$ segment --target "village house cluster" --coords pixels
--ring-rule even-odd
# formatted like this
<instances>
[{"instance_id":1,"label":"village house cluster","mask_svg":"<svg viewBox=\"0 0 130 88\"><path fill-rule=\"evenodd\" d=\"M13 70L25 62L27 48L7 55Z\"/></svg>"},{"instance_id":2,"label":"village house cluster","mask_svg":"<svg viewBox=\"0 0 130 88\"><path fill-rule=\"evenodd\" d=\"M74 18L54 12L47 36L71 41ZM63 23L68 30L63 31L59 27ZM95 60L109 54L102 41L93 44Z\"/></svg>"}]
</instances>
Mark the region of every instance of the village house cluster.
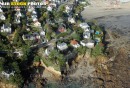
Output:
<instances>
[{"instance_id":1,"label":"village house cluster","mask_svg":"<svg viewBox=\"0 0 130 88\"><path fill-rule=\"evenodd\" d=\"M28 6L26 9L22 9L18 7L15 7L12 15L9 16L14 16L13 19L10 20L10 22L4 22L5 21L9 19L6 18L9 18L5 15L6 11L5 13L1 7L0 10L0 21L4 21L2 22L4 23L0 26L0 32L3 33L7 33L7 36L13 35L18 31L13 29L12 24L14 25L14 24L19 26L25 22L26 22L25 33L24 31L22 35L20 35L23 41L27 42L31 41L35 41L31 45L30 47L41 47L48 46L46 47L45 47L43 52L42 52L45 56L49 56L51 52L51 51L56 49L60 52L67 51L65 52L71 51L70 48L76 49L80 47L94 48L97 43L101 42L101 37L96 36L94 38L91 36L100 35L103 33L101 31L97 31L93 30L89 24L87 22L83 21L78 22L80 19L79 13L74 13L75 8L78 3L80 3L84 4L84 2L77 0L72 4L67 3L68 0L42 0L42 1L45 5L44 9L45 9L48 11L46 12L47 16L48 16L52 15L47 13L52 13L55 9L55 11L59 11L59 7L63 4L63 16L64 14L66 15L64 19L60 17L59 16L58 20L55 18L53 18L54 21L51 20L51 16L47 18L49 19L43 20L41 22L38 9L32 6ZM49 32L49 28L46 28L45 25L48 27L48 25L52 25L53 26L57 25L57 27L55 27L55 31L52 31L51 34L47 33L48 30ZM20 49L16 49L14 53L21 57L22 55L23 57L23 51ZM77 28L81 29L83 31L81 35L81 36L77 33L77 36L76 34L76 30L74 30L74 26ZM81 40L79 40L74 37L82 37L79 39ZM3 72L2 74L6 75L10 76L9 75ZM50 38L51 36L51 39L50 40L47 36L48 34ZM65 1L65 5L64 3ZM44 22L44 26L43 24Z\"/></svg>"}]
</instances>

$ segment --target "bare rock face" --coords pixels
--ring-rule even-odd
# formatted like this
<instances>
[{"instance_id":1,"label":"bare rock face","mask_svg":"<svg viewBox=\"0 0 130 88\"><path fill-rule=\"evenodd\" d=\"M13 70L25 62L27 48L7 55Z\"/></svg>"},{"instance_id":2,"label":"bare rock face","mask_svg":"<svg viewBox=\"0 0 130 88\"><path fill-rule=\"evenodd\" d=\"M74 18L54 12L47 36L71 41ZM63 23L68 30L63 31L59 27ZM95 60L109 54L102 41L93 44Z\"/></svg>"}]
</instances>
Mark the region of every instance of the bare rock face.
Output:
<instances>
[{"instance_id":1,"label":"bare rock face","mask_svg":"<svg viewBox=\"0 0 130 88\"><path fill-rule=\"evenodd\" d=\"M106 65L108 68L108 70L104 69L101 67L101 71L100 72L98 68L96 74L97 75L96 80L95 78L97 84L98 84L99 87L103 87L102 86L106 88L129 88L130 86L130 82L129 84L130 78L130 66L129 68L130 62L130 58L129 60L126 50L124 48L120 48L116 51L118 51L117 55L115 56L115 60L106 64Z\"/></svg>"}]
</instances>

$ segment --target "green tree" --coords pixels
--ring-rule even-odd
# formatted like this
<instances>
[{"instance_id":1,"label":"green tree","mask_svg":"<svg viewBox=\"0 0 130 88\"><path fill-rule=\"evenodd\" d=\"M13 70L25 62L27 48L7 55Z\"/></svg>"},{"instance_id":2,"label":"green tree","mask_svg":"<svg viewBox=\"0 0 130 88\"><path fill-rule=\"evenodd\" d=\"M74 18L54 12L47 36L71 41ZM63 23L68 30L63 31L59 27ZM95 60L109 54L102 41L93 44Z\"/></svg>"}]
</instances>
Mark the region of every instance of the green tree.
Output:
<instances>
[{"instance_id":1,"label":"green tree","mask_svg":"<svg viewBox=\"0 0 130 88\"><path fill-rule=\"evenodd\" d=\"M64 66L65 62L65 59L63 54L59 54L57 58L58 62L59 62L60 66Z\"/></svg>"},{"instance_id":2,"label":"green tree","mask_svg":"<svg viewBox=\"0 0 130 88\"><path fill-rule=\"evenodd\" d=\"M4 68L5 58L1 57L0 58L0 72L4 70Z\"/></svg>"},{"instance_id":3,"label":"green tree","mask_svg":"<svg viewBox=\"0 0 130 88\"><path fill-rule=\"evenodd\" d=\"M83 10L83 6L81 5L77 5L79 6L76 6L74 10L76 14L81 12Z\"/></svg>"},{"instance_id":4,"label":"green tree","mask_svg":"<svg viewBox=\"0 0 130 88\"><path fill-rule=\"evenodd\" d=\"M14 36L13 43L15 46L16 47L22 47L20 46L24 45L22 37L21 38L20 34L18 30L19 30L18 28L17 31L16 31Z\"/></svg>"},{"instance_id":5,"label":"green tree","mask_svg":"<svg viewBox=\"0 0 130 88\"><path fill-rule=\"evenodd\" d=\"M46 33L45 37L48 39L49 42L51 39L51 34L50 33Z\"/></svg>"},{"instance_id":6,"label":"green tree","mask_svg":"<svg viewBox=\"0 0 130 88\"><path fill-rule=\"evenodd\" d=\"M64 65L65 61L64 56L57 51L58 50L53 50L52 52L51 50L50 56L49 54L51 61L55 62L58 61L59 65L62 66Z\"/></svg>"},{"instance_id":7,"label":"green tree","mask_svg":"<svg viewBox=\"0 0 130 88\"><path fill-rule=\"evenodd\" d=\"M36 62L39 62L41 58L40 56L36 55L34 58L35 63Z\"/></svg>"},{"instance_id":8,"label":"green tree","mask_svg":"<svg viewBox=\"0 0 130 88\"><path fill-rule=\"evenodd\" d=\"M54 61L56 60L59 54L60 53L56 50L52 50L50 54L51 55L49 55L51 60Z\"/></svg>"},{"instance_id":9,"label":"green tree","mask_svg":"<svg viewBox=\"0 0 130 88\"><path fill-rule=\"evenodd\" d=\"M22 85L23 81L23 79L21 75L22 74L15 73L13 77L13 75L10 76L9 81L9 82L17 85L18 86Z\"/></svg>"},{"instance_id":10,"label":"green tree","mask_svg":"<svg viewBox=\"0 0 130 88\"><path fill-rule=\"evenodd\" d=\"M87 49L87 47L82 46L80 47L79 47L75 50L78 51L79 55L85 54Z\"/></svg>"},{"instance_id":11,"label":"green tree","mask_svg":"<svg viewBox=\"0 0 130 88\"><path fill-rule=\"evenodd\" d=\"M21 59L26 60L28 59L28 56L30 56L30 52L31 52L30 46L26 45L24 45L23 47L22 45L23 57L22 55Z\"/></svg>"},{"instance_id":12,"label":"green tree","mask_svg":"<svg viewBox=\"0 0 130 88\"><path fill-rule=\"evenodd\" d=\"M4 33L1 34L0 32L0 50L4 50L2 51L8 50L12 50L13 48L10 43L8 39Z\"/></svg>"},{"instance_id":13,"label":"green tree","mask_svg":"<svg viewBox=\"0 0 130 88\"><path fill-rule=\"evenodd\" d=\"M64 37L65 37L69 34L65 32L66 33L61 33L57 35L57 38Z\"/></svg>"},{"instance_id":14,"label":"green tree","mask_svg":"<svg viewBox=\"0 0 130 88\"><path fill-rule=\"evenodd\" d=\"M103 47L101 47L98 43L94 48L93 50L92 48L91 55L96 57L96 56L104 54L103 53Z\"/></svg>"},{"instance_id":15,"label":"green tree","mask_svg":"<svg viewBox=\"0 0 130 88\"><path fill-rule=\"evenodd\" d=\"M78 27L74 26L73 28L76 33L79 34L83 34L83 29L80 27Z\"/></svg>"},{"instance_id":16,"label":"green tree","mask_svg":"<svg viewBox=\"0 0 130 88\"><path fill-rule=\"evenodd\" d=\"M47 24L45 24L44 28L46 32L51 33L53 32L52 27L51 25Z\"/></svg>"},{"instance_id":17,"label":"green tree","mask_svg":"<svg viewBox=\"0 0 130 88\"><path fill-rule=\"evenodd\" d=\"M65 5L63 4L59 6L59 11L62 11L62 13L65 9Z\"/></svg>"},{"instance_id":18,"label":"green tree","mask_svg":"<svg viewBox=\"0 0 130 88\"><path fill-rule=\"evenodd\" d=\"M14 69L15 72L19 74L22 72L20 71L18 63L15 61L12 63L11 62L12 67L11 65L12 69Z\"/></svg>"},{"instance_id":19,"label":"green tree","mask_svg":"<svg viewBox=\"0 0 130 88\"><path fill-rule=\"evenodd\" d=\"M74 32L71 36L72 38L77 40L80 41L81 39L80 35Z\"/></svg>"},{"instance_id":20,"label":"green tree","mask_svg":"<svg viewBox=\"0 0 130 88\"><path fill-rule=\"evenodd\" d=\"M42 19L45 20L49 18L48 14L46 13L48 12L44 12L42 16Z\"/></svg>"}]
</instances>

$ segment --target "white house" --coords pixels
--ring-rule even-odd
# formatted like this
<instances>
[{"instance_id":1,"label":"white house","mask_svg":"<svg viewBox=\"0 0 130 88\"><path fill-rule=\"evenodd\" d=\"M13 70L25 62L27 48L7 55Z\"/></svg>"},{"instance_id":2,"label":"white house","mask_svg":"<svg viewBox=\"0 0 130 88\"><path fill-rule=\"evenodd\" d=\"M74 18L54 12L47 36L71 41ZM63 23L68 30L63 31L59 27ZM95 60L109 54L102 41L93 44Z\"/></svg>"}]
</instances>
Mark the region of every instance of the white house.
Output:
<instances>
[{"instance_id":1,"label":"white house","mask_svg":"<svg viewBox=\"0 0 130 88\"><path fill-rule=\"evenodd\" d=\"M22 15L20 11L17 11L15 15L17 16L15 17L21 17Z\"/></svg>"},{"instance_id":2,"label":"white house","mask_svg":"<svg viewBox=\"0 0 130 88\"><path fill-rule=\"evenodd\" d=\"M94 41L92 40L84 40L80 41L80 44L83 46L85 46L89 48L93 48L94 46Z\"/></svg>"},{"instance_id":3,"label":"white house","mask_svg":"<svg viewBox=\"0 0 130 88\"><path fill-rule=\"evenodd\" d=\"M64 43L57 44L57 48L62 51L63 50L64 50L68 48L67 44L63 42Z\"/></svg>"},{"instance_id":4,"label":"white house","mask_svg":"<svg viewBox=\"0 0 130 88\"><path fill-rule=\"evenodd\" d=\"M34 33L30 34L26 34L22 36L23 40L33 40L40 39L40 35L37 33Z\"/></svg>"},{"instance_id":5,"label":"white house","mask_svg":"<svg viewBox=\"0 0 130 88\"><path fill-rule=\"evenodd\" d=\"M40 34L41 36L45 36L45 31L41 31Z\"/></svg>"},{"instance_id":6,"label":"white house","mask_svg":"<svg viewBox=\"0 0 130 88\"><path fill-rule=\"evenodd\" d=\"M79 26L83 29L85 30L83 31L89 31L90 30L90 26L86 23L80 23Z\"/></svg>"},{"instance_id":7,"label":"white house","mask_svg":"<svg viewBox=\"0 0 130 88\"><path fill-rule=\"evenodd\" d=\"M20 18L15 18L15 23L17 24L21 23Z\"/></svg>"},{"instance_id":8,"label":"white house","mask_svg":"<svg viewBox=\"0 0 130 88\"><path fill-rule=\"evenodd\" d=\"M52 7L49 5L47 8L48 11L52 11Z\"/></svg>"},{"instance_id":9,"label":"white house","mask_svg":"<svg viewBox=\"0 0 130 88\"><path fill-rule=\"evenodd\" d=\"M70 44L75 48L76 48L80 47L79 43L75 40L71 40Z\"/></svg>"},{"instance_id":10,"label":"white house","mask_svg":"<svg viewBox=\"0 0 130 88\"><path fill-rule=\"evenodd\" d=\"M30 28L26 28L27 32L28 31L32 30Z\"/></svg>"},{"instance_id":11,"label":"white house","mask_svg":"<svg viewBox=\"0 0 130 88\"><path fill-rule=\"evenodd\" d=\"M32 12L32 15L36 15L37 13L34 9Z\"/></svg>"},{"instance_id":12,"label":"white house","mask_svg":"<svg viewBox=\"0 0 130 88\"><path fill-rule=\"evenodd\" d=\"M11 24L6 25L8 24L3 24L3 26L1 28L0 32L4 32L11 33Z\"/></svg>"},{"instance_id":13,"label":"white house","mask_svg":"<svg viewBox=\"0 0 130 88\"><path fill-rule=\"evenodd\" d=\"M27 10L29 11L27 12L31 12L35 10L33 6L29 6Z\"/></svg>"},{"instance_id":14,"label":"white house","mask_svg":"<svg viewBox=\"0 0 130 88\"><path fill-rule=\"evenodd\" d=\"M65 11L66 13L70 13L72 11L73 7L70 5L66 5L65 7Z\"/></svg>"},{"instance_id":15,"label":"white house","mask_svg":"<svg viewBox=\"0 0 130 88\"><path fill-rule=\"evenodd\" d=\"M34 24L35 27L41 27L41 23L37 21L35 21Z\"/></svg>"},{"instance_id":16,"label":"white house","mask_svg":"<svg viewBox=\"0 0 130 88\"><path fill-rule=\"evenodd\" d=\"M17 55L19 57L23 56L23 52L21 50L17 50L17 48L15 52L12 52Z\"/></svg>"},{"instance_id":17,"label":"white house","mask_svg":"<svg viewBox=\"0 0 130 88\"><path fill-rule=\"evenodd\" d=\"M90 32L88 31L87 33L87 31L83 33L83 37L86 39L89 39L90 37Z\"/></svg>"},{"instance_id":18,"label":"white house","mask_svg":"<svg viewBox=\"0 0 130 88\"><path fill-rule=\"evenodd\" d=\"M30 16L32 17L33 22L38 20L36 15L35 15Z\"/></svg>"},{"instance_id":19,"label":"white house","mask_svg":"<svg viewBox=\"0 0 130 88\"><path fill-rule=\"evenodd\" d=\"M13 75L13 77L15 72L14 71L10 73L8 73L4 71L3 70L1 74L7 78L8 80L10 76Z\"/></svg>"},{"instance_id":20,"label":"white house","mask_svg":"<svg viewBox=\"0 0 130 88\"><path fill-rule=\"evenodd\" d=\"M3 11L0 7L0 13L3 13Z\"/></svg>"},{"instance_id":21,"label":"white house","mask_svg":"<svg viewBox=\"0 0 130 88\"><path fill-rule=\"evenodd\" d=\"M0 14L0 20L5 20L7 18L2 14Z\"/></svg>"},{"instance_id":22,"label":"white house","mask_svg":"<svg viewBox=\"0 0 130 88\"><path fill-rule=\"evenodd\" d=\"M68 22L73 23L71 24L75 23L75 19L71 17L68 17Z\"/></svg>"}]
</instances>

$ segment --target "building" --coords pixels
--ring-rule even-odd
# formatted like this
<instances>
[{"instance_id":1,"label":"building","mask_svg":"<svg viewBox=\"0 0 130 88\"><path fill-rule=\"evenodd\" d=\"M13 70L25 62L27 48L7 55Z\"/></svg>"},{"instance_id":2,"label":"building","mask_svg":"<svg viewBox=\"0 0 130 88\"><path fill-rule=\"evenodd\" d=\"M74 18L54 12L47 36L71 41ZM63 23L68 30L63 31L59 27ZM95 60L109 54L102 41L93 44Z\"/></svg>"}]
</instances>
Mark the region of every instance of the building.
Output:
<instances>
[{"instance_id":1,"label":"building","mask_svg":"<svg viewBox=\"0 0 130 88\"><path fill-rule=\"evenodd\" d=\"M38 20L37 17L37 15L32 15L31 17L33 21L33 22Z\"/></svg>"},{"instance_id":2,"label":"building","mask_svg":"<svg viewBox=\"0 0 130 88\"><path fill-rule=\"evenodd\" d=\"M65 11L66 13L70 13L72 11L73 7L73 5L66 5L65 7Z\"/></svg>"},{"instance_id":3,"label":"building","mask_svg":"<svg viewBox=\"0 0 130 88\"><path fill-rule=\"evenodd\" d=\"M60 25L58 29L58 32L63 33L67 31L64 25Z\"/></svg>"},{"instance_id":4,"label":"building","mask_svg":"<svg viewBox=\"0 0 130 88\"><path fill-rule=\"evenodd\" d=\"M31 12L35 10L33 6L29 6L27 10L29 12Z\"/></svg>"},{"instance_id":5,"label":"building","mask_svg":"<svg viewBox=\"0 0 130 88\"><path fill-rule=\"evenodd\" d=\"M36 40L40 39L40 35L37 33L34 33L30 34L26 34L22 36L23 40Z\"/></svg>"},{"instance_id":6,"label":"building","mask_svg":"<svg viewBox=\"0 0 130 88\"><path fill-rule=\"evenodd\" d=\"M5 20L7 18L2 14L0 14L0 20Z\"/></svg>"},{"instance_id":7,"label":"building","mask_svg":"<svg viewBox=\"0 0 130 88\"><path fill-rule=\"evenodd\" d=\"M84 40L80 41L80 44L83 46L85 46L89 48L93 48L95 44L96 43L92 40Z\"/></svg>"},{"instance_id":8,"label":"building","mask_svg":"<svg viewBox=\"0 0 130 88\"><path fill-rule=\"evenodd\" d=\"M37 13L34 9L32 12L32 15L36 15Z\"/></svg>"},{"instance_id":9,"label":"building","mask_svg":"<svg viewBox=\"0 0 130 88\"><path fill-rule=\"evenodd\" d=\"M16 55L14 56L20 57L24 55L22 51L23 50L17 50L14 52L12 52Z\"/></svg>"},{"instance_id":10,"label":"building","mask_svg":"<svg viewBox=\"0 0 130 88\"><path fill-rule=\"evenodd\" d=\"M0 13L3 13L3 11L0 7Z\"/></svg>"},{"instance_id":11,"label":"building","mask_svg":"<svg viewBox=\"0 0 130 88\"><path fill-rule=\"evenodd\" d=\"M75 40L71 40L70 44L75 48L76 48L80 47L79 43Z\"/></svg>"},{"instance_id":12,"label":"building","mask_svg":"<svg viewBox=\"0 0 130 88\"><path fill-rule=\"evenodd\" d=\"M86 23L80 23L79 26L83 29L85 30L83 31L90 31L90 26Z\"/></svg>"},{"instance_id":13,"label":"building","mask_svg":"<svg viewBox=\"0 0 130 88\"><path fill-rule=\"evenodd\" d=\"M15 18L15 22L16 24L20 24L21 22L19 17L17 18Z\"/></svg>"},{"instance_id":14,"label":"building","mask_svg":"<svg viewBox=\"0 0 130 88\"><path fill-rule=\"evenodd\" d=\"M67 44L63 42L64 43L57 44L57 48L62 51L67 49L68 48Z\"/></svg>"},{"instance_id":15,"label":"building","mask_svg":"<svg viewBox=\"0 0 130 88\"><path fill-rule=\"evenodd\" d=\"M90 38L90 33L91 32L87 31L83 33L83 38L88 39Z\"/></svg>"},{"instance_id":16,"label":"building","mask_svg":"<svg viewBox=\"0 0 130 88\"><path fill-rule=\"evenodd\" d=\"M68 17L68 22L69 22L73 24L75 23L75 19L72 17Z\"/></svg>"},{"instance_id":17,"label":"building","mask_svg":"<svg viewBox=\"0 0 130 88\"><path fill-rule=\"evenodd\" d=\"M8 80L11 75L14 76L15 71L14 73L14 71L10 73L3 71L2 71L1 75L5 76Z\"/></svg>"},{"instance_id":18,"label":"building","mask_svg":"<svg viewBox=\"0 0 130 88\"><path fill-rule=\"evenodd\" d=\"M11 24L3 24L3 25L0 30L0 32L12 33L11 32Z\"/></svg>"},{"instance_id":19,"label":"building","mask_svg":"<svg viewBox=\"0 0 130 88\"><path fill-rule=\"evenodd\" d=\"M15 17L21 17L22 15L20 11L17 11L15 15L17 16Z\"/></svg>"},{"instance_id":20,"label":"building","mask_svg":"<svg viewBox=\"0 0 130 88\"><path fill-rule=\"evenodd\" d=\"M40 35L43 36L45 36L45 31L40 31Z\"/></svg>"},{"instance_id":21,"label":"building","mask_svg":"<svg viewBox=\"0 0 130 88\"><path fill-rule=\"evenodd\" d=\"M47 8L47 10L51 12L52 10L52 6L49 5Z\"/></svg>"},{"instance_id":22,"label":"building","mask_svg":"<svg viewBox=\"0 0 130 88\"><path fill-rule=\"evenodd\" d=\"M37 21L39 20L35 21L34 22L34 26L37 27L41 27L41 23L39 22Z\"/></svg>"}]
</instances>

